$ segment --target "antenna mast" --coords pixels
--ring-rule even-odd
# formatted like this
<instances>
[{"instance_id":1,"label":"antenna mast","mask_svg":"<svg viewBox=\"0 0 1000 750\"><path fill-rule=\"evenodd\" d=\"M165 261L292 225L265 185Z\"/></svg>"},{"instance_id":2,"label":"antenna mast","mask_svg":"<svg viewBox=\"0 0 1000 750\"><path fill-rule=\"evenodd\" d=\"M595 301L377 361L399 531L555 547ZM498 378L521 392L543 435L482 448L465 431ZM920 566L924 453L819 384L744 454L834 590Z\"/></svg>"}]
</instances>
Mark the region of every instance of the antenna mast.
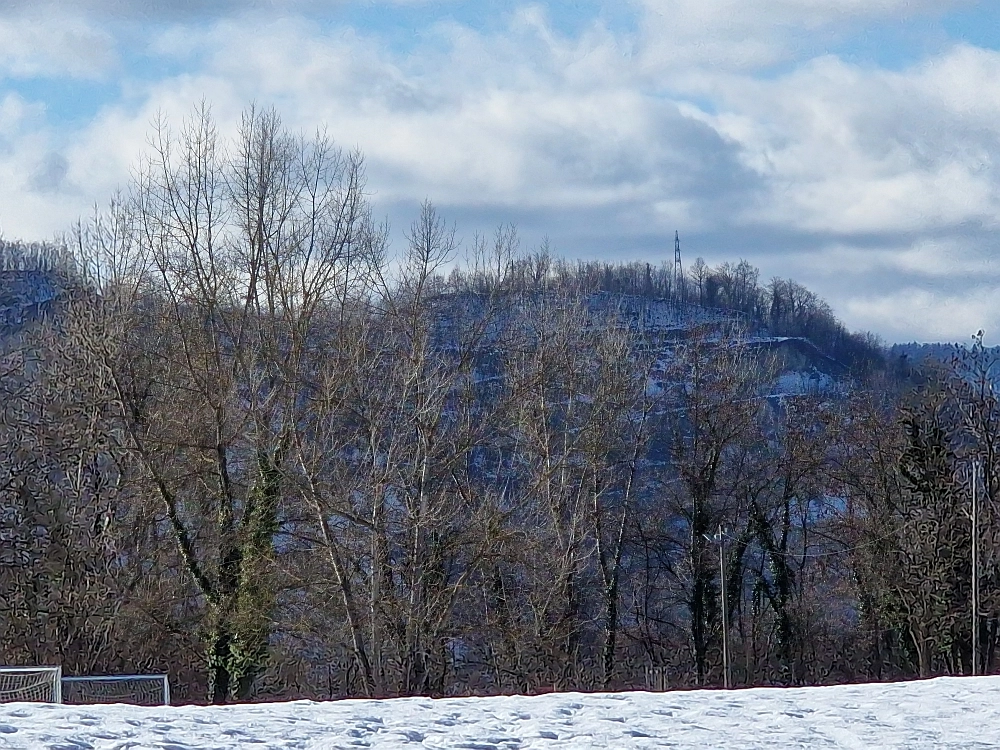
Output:
<instances>
[{"instance_id":1,"label":"antenna mast","mask_svg":"<svg viewBox=\"0 0 1000 750\"><path fill-rule=\"evenodd\" d=\"M684 278L679 237L679 232L675 230L674 258L673 281L672 290L675 302L682 302L684 298Z\"/></svg>"}]
</instances>

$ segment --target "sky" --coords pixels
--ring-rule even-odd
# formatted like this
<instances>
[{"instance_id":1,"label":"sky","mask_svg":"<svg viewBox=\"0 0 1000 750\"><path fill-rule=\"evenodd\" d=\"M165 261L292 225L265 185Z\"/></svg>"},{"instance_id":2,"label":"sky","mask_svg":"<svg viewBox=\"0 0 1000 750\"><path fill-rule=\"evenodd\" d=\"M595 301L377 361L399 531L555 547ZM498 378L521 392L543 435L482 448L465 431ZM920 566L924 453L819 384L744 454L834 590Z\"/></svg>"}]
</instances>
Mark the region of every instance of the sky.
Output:
<instances>
[{"instance_id":1,"label":"sky","mask_svg":"<svg viewBox=\"0 0 1000 750\"><path fill-rule=\"evenodd\" d=\"M891 341L965 341L981 327L993 344L1000 340L1000 173L1000 2L984 0L504 0L0 0L0 235L9 240L51 240L126 185L159 113L178 125L204 99L225 132L251 103L275 107L290 130L309 134L322 126L342 147L363 152L376 215L388 219L397 248L423 200L430 200L466 243L506 222L517 225L524 252L547 240L554 254L569 258L672 263L674 231L679 231L685 263L748 260L761 269L761 279L793 278L823 296L851 330L870 330Z\"/></svg>"}]
</instances>

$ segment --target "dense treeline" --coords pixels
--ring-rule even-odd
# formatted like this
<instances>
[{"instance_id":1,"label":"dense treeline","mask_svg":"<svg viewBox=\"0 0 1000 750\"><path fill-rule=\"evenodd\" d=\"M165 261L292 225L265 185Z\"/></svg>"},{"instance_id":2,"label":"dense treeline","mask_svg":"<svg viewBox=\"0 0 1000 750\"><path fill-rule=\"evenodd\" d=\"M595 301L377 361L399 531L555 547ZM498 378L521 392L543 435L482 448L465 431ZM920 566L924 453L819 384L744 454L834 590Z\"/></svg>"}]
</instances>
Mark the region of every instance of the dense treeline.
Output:
<instances>
[{"instance_id":1,"label":"dense treeline","mask_svg":"<svg viewBox=\"0 0 1000 750\"><path fill-rule=\"evenodd\" d=\"M656 266L646 263L571 262L553 258L544 247L527 257L518 259L511 270L511 283L519 289L536 290L572 290L578 294L605 292L612 294L667 299L681 305L722 310L729 316L737 318L748 332L766 331L774 336L801 337L808 339L828 355L858 375L865 375L884 367L884 348L873 334L849 332L835 316L829 305L803 286L789 279L774 278L764 286L760 283L759 270L744 260L734 264L726 262L712 268L699 257L679 281L675 279L673 266L665 263ZM460 274L451 280L462 286Z\"/></svg>"},{"instance_id":2,"label":"dense treeline","mask_svg":"<svg viewBox=\"0 0 1000 750\"><path fill-rule=\"evenodd\" d=\"M4 274L45 272L59 287L46 311L4 338L0 499L4 540L1 657L10 664L62 664L67 673L168 671L179 699L198 700L499 692L722 684L722 635L728 635L734 685L806 684L971 671L969 471L973 457L982 464L981 612L993 612L1000 587L992 504L1000 481L1000 411L993 391L993 356L980 342L937 370L880 373L876 342L846 333L823 303L791 281L761 285L748 263L691 269L680 304L738 310L677 331L631 326L622 306L593 304L594 292L677 300L664 268L564 263L542 252L521 256L512 227L471 243L468 264L455 269L456 235L428 203L411 227L403 257L389 258L386 229L373 220L360 156L286 133L274 113L250 110L233 142L221 138L203 110L176 135L161 125L131 187L34 268L15 252ZM854 370L836 384L775 395L780 366L773 349L756 345L765 329L774 336L804 336ZM997 620L983 616L980 670L993 669Z\"/></svg>"}]
</instances>

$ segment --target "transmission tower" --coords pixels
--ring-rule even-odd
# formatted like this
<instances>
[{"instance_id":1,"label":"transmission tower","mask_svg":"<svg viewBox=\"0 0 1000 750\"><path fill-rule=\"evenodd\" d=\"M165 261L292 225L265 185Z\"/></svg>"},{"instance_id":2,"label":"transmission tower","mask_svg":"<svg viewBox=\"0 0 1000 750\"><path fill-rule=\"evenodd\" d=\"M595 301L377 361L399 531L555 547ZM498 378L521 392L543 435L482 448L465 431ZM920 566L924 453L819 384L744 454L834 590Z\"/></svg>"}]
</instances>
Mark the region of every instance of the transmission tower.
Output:
<instances>
[{"instance_id":1,"label":"transmission tower","mask_svg":"<svg viewBox=\"0 0 1000 750\"><path fill-rule=\"evenodd\" d=\"M685 283L683 271L681 252L679 237L679 233L675 230L674 259L674 264L672 284L672 291L675 302L682 302L684 299L684 287Z\"/></svg>"}]
</instances>

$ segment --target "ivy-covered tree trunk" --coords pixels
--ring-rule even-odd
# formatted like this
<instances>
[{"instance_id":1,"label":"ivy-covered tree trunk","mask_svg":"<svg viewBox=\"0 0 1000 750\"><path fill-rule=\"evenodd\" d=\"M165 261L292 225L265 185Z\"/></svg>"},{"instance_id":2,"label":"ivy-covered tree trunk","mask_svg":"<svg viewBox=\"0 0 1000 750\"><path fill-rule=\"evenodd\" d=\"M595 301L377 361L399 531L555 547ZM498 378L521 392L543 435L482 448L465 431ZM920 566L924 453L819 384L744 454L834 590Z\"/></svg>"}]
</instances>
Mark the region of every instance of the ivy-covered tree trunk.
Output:
<instances>
[{"instance_id":1,"label":"ivy-covered tree trunk","mask_svg":"<svg viewBox=\"0 0 1000 750\"><path fill-rule=\"evenodd\" d=\"M713 532L707 494L700 489L706 485L697 485L697 490L692 493L694 502L691 524L691 593L688 601L691 619L692 644L698 686L706 684L709 666L708 659L713 634L720 619L720 590L716 580L717 563L710 540Z\"/></svg>"},{"instance_id":2,"label":"ivy-covered tree trunk","mask_svg":"<svg viewBox=\"0 0 1000 750\"><path fill-rule=\"evenodd\" d=\"M262 450L257 455L259 478L250 491L240 526L221 562L219 584L221 597L213 612L212 623L206 642L210 677L210 697L213 703L221 704L233 699L244 701L251 697L255 680L267 667L271 618L276 596L274 580L274 536L278 529L277 511L281 493L280 450L271 455Z\"/></svg>"}]
</instances>

